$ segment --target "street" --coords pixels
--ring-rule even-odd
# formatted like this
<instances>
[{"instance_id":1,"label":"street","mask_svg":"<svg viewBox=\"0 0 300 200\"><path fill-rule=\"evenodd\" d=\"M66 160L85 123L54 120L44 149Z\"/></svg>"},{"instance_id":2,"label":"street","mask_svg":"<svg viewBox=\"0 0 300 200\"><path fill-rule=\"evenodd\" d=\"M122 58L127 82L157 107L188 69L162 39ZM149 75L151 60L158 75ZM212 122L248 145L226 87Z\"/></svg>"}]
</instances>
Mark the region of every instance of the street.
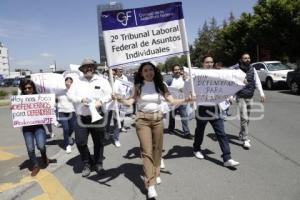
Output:
<instances>
[{"instance_id":1,"label":"street","mask_svg":"<svg viewBox=\"0 0 300 200\"><path fill-rule=\"evenodd\" d=\"M299 121L300 105L300 96L291 94L286 90L265 91L267 99L263 107L264 113L257 112L252 115L257 118L264 116L262 120L254 120L250 122L250 137L252 146L250 150L243 149L242 142L238 140L239 122L236 103L233 104L230 111L234 119L225 121L226 132L229 137L232 157L241 164L234 170L223 167L220 148L214 136L211 126L207 124L203 145L205 160L199 160L193 156L192 140L185 139L177 135L164 134L164 156L166 168L161 170L162 183L157 186L158 200L180 200L184 199L199 200L259 200L263 199L270 200L300 200L300 125ZM56 137L47 141L47 152L52 161L46 170L42 170L36 178L31 178L30 173L26 167L28 163L28 157L23 136L20 129L13 129L9 107L0 107L1 122L0 127L0 199L4 200L13 199L17 200L30 199L71 199L78 200L82 199L89 200L97 199L112 200L124 200L147 199L142 177L142 164L139 155L139 143L133 126L125 133L121 133L120 137L121 147L117 148L112 144L107 143L104 154L105 154L104 167L107 173L103 176L99 176L94 172L87 178L81 177L82 165L75 144L71 154L66 154L62 144L62 129L53 126ZM191 120L189 126L193 135L195 128L195 120ZM133 121L128 117L125 125L130 126ZM181 130L181 123L179 119L176 123L177 129ZM254 99L257 103L260 98L256 95ZM165 128L168 128L166 119Z\"/></svg>"}]
</instances>

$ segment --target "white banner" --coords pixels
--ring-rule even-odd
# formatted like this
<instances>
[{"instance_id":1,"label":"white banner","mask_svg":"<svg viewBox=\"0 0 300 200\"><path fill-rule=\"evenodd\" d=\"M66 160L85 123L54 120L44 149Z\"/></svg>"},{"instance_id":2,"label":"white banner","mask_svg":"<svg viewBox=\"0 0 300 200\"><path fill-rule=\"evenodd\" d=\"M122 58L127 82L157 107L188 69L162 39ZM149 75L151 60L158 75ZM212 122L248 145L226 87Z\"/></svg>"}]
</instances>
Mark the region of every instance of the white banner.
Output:
<instances>
[{"instance_id":1,"label":"white banner","mask_svg":"<svg viewBox=\"0 0 300 200\"><path fill-rule=\"evenodd\" d=\"M12 115L13 127L18 127L34 125L43 124L50 124L56 121L55 109L54 105L55 105L55 94L37 94L35 95L19 95L11 97L11 107Z\"/></svg>"},{"instance_id":2,"label":"white banner","mask_svg":"<svg viewBox=\"0 0 300 200\"><path fill-rule=\"evenodd\" d=\"M197 99L197 103L201 105L210 104L217 104L224 101L232 96L244 87L245 73L240 70L214 70L196 69L192 69L191 73L194 81L195 92ZM190 81L185 81L184 91L186 95L190 94L191 90L191 86Z\"/></svg>"},{"instance_id":3,"label":"white banner","mask_svg":"<svg viewBox=\"0 0 300 200\"><path fill-rule=\"evenodd\" d=\"M65 77L70 77L73 79L73 83L76 82L80 75L80 72L76 71L67 71L62 74L52 73L39 73L33 74L31 75L31 79L34 83L39 94L48 93L53 93L57 95L62 95L66 94Z\"/></svg>"}]
</instances>

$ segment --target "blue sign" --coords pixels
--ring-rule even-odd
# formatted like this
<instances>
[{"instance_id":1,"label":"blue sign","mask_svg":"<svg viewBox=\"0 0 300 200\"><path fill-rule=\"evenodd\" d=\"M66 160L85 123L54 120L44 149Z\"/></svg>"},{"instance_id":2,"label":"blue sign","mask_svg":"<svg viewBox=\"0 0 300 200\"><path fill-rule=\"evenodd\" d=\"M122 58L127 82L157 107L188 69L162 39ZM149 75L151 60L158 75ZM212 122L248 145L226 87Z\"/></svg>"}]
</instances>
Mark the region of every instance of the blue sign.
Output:
<instances>
[{"instance_id":1,"label":"blue sign","mask_svg":"<svg viewBox=\"0 0 300 200\"><path fill-rule=\"evenodd\" d=\"M133 9L129 9L109 11L102 12L101 19L103 32L104 31L129 28L149 25L183 19L182 2L175 2L171 3L153 6Z\"/></svg>"}]
</instances>

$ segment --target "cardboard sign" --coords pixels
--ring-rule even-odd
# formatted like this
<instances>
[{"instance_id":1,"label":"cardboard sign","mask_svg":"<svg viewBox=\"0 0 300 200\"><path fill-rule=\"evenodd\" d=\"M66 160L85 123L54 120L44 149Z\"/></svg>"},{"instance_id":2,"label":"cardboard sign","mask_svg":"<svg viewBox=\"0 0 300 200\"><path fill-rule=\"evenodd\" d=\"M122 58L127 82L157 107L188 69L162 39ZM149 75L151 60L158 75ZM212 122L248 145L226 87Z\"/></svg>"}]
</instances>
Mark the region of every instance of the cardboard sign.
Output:
<instances>
[{"instance_id":1,"label":"cardboard sign","mask_svg":"<svg viewBox=\"0 0 300 200\"><path fill-rule=\"evenodd\" d=\"M33 125L44 124L49 124L56 120L55 109L54 105L55 105L55 94L37 94L35 95L22 95L12 96L10 100L11 100L11 107L12 115L13 127L20 127Z\"/></svg>"}]
</instances>

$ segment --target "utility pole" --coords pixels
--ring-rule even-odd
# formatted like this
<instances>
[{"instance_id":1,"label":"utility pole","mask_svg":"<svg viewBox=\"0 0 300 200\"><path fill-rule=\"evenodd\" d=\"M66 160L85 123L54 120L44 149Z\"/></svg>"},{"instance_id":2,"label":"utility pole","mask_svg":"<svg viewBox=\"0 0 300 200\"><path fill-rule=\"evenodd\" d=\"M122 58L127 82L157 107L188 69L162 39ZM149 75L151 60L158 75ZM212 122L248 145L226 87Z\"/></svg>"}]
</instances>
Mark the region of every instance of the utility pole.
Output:
<instances>
[{"instance_id":1,"label":"utility pole","mask_svg":"<svg viewBox=\"0 0 300 200\"><path fill-rule=\"evenodd\" d=\"M56 70L56 60L54 60L54 73Z\"/></svg>"}]
</instances>

